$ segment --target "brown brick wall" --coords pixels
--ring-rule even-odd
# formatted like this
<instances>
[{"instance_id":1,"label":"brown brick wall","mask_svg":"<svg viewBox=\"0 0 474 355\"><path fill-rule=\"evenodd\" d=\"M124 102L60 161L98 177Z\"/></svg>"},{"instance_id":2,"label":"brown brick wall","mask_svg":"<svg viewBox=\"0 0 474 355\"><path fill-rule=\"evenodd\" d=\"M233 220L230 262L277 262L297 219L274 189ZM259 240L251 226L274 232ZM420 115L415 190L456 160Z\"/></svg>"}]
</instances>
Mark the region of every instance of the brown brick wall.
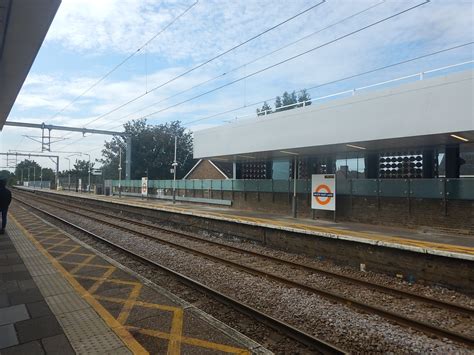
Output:
<instances>
[{"instance_id":1,"label":"brown brick wall","mask_svg":"<svg viewBox=\"0 0 474 355\"><path fill-rule=\"evenodd\" d=\"M225 177L207 160L203 160L191 173L186 179L225 179Z\"/></svg>"}]
</instances>

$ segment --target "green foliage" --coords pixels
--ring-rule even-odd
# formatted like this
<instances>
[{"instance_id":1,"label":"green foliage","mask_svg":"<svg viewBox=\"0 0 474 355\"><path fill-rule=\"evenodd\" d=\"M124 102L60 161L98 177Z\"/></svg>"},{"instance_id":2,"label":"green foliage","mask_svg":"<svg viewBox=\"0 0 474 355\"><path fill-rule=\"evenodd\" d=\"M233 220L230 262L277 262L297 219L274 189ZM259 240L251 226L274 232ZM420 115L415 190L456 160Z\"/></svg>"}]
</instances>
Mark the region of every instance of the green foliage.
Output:
<instances>
[{"instance_id":1,"label":"green foliage","mask_svg":"<svg viewBox=\"0 0 474 355\"><path fill-rule=\"evenodd\" d=\"M138 179L146 175L151 179L172 179L171 169L174 157L174 137L178 136L177 153L177 159L178 163L177 174L177 178L181 178L190 170L193 165L192 150L192 134L183 127L179 121L176 121L158 125L151 125L147 124L146 120L135 120L127 122L124 127L125 132L131 134L132 144L132 156L131 179ZM102 153L103 158L101 160L103 173L105 179L118 179L119 151L121 147L122 151L122 178L125 178L125 156L126 140L122 137L114 136L111 141L105 143Z\"/></svg>"},{"instance_id":2,"label":"green foliage","mask_svg":"<svg viewBox=\"0 0 474 355\"><path fill-rule=\"evenodd\" d=\"M39 181L40 179L40 174L41 166L33 160L26 159L17 164L15 171L15 175L17 180L20 181L23 179L23 181L28 181L28 178L31 182L35 179Z\"/></svg>"},{"instance_id":3,"label":"green foliage","mask_svg":"<svg viewBox=\"0 0 474 355\"><path fill-rule=\"evenodd\" d=\"M257 110L256 111L258 116L262 116L263 115L272 113L272 110L270 105L265 101L263 104L261 109L257 108Z\"/></svg>"},{"instance_id":4,"label":"green foliage","mask_svg":"<svg viewBox=\"0 0 474 355\"><path fill-rule=\"evenodd\" d=\"M279 112L281 111L293 109L297 107L302 107L304 101L306 106L311 105L310 96L306 89L299 91L299 93L297 96L296 91L289 93L286 90L281 97L277 96L275 100L275 112ZM264 111L264 107L263 106L261 110L257 108L257 113L259 116L262 115L262 111ZM266 105L269 107L266 109L271 109L265 101L264 106ZM273 111L267 112L272 113Z\"/></svg>"}]
</instances>

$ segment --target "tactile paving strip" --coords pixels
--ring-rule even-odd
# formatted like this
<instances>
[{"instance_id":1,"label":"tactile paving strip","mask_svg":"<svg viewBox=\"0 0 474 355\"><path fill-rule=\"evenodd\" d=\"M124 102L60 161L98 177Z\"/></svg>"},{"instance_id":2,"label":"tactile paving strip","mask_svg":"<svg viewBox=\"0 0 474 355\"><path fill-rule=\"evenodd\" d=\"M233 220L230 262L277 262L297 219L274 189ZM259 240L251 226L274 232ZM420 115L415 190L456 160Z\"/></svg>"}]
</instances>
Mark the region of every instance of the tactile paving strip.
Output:
<instances>
[{"instance_id":1,"label":"tactile paving strip","mask_svg":"<svg viewBox=\"0 0 474 355\"><path fill-rule=\"evenodd\" d=\"M257 352L266 352L262 347L248 339L247 342L229 336L231 332L227 332L194 316L188 308L182 308L165 296L143 284L140 280L105 261L90 250L74 240L61 230L22 208L12 208L15 217L31 240L47 255L80 295L87 300L102 317L109 327L136 353L161 353L165 352L169 354L192 353L220 354L224 353L239 354L250 354L249 348ZM95 339L97 334L101 334L99 330L92 327L83 327L92 312L79 310L74 312L59 314L58 319L61 324L71 329L71 334L65 331L68 336L79 341ZM105 338L98 336L103 341L103 345L107 346L108 334ZM83 346L81 351L98 351ZM186 327L184 323L192 320L193 326ZM51 308L61 304L51 301ZM58 307L54 310L58 313L64 311ZM74 303L70 302L72 308Z\"/></svg>"},{"instance_id":2,"label":"tactile paving strip","mask_svg":"<svg viewBox=\"0 0 474 355\"><path fill-rule=\"evenodd\" d=\"M16 228L10 224L8 227L8 233L28 269L32 275L33 279L43 295L51 310L55 315L60 323L73 348L77 354L104 354L106 353L115 354L117 349L121 349L121 353L125 353L130 354L130 351L124 347L124 344L115 334L111 333L110 328L105 325L100 317L94 312L95 317L90 317L88 327L92 324L97 324L101 325L100 334L110 332L113 337L109 339L109 343L104 346L104 342L99 339L92 339L80 340L74 339L74 329L69 322L61 324L60 318L60 314L73 314L70 312L84 312L84 307L76 311L78 302L87 308L93 312L92 307L81 298L76 293L71 286L51 264L49 260L40 252L30 240ZM76 296L77 300L72 301ZM44 271L48 271L45 275Z\"/></svg>"}]
</instances>

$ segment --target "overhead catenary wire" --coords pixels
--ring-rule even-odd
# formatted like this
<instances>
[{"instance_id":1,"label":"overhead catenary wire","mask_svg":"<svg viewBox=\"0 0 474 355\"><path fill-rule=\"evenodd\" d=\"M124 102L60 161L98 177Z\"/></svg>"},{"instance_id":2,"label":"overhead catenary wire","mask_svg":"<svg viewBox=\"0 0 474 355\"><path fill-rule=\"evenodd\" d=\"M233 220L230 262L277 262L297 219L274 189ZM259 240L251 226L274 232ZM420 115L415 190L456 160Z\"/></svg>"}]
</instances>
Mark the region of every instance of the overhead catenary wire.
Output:
<instances>
[{"instance_id":1,"label":"overhead catenary wire","mask_svg":"<svg viewBox=\"0 0 474 355\"><path fill-rule=\"evenodd\" d=\"M433 56L439 54L453 50L465 47L474 44L474 40L466 43L447 48L426 54L405 60L395 63L390 64L359 73L330 81L310 87L306 88L307 91L313 90L319 88L329 85L334 84L372 73L408 63ZM223 115L237 111L248 107L258 105L268 101L276 99L276 97L272 97L267 99L252 103L245 106L241 106L194 120L190 121L185 124L186 126ZM300 90L294 92L300 93L303 91L301 90Z\"/></svg>"},{"instance_id":2,"label":"overhead catenary wire","mask_svg":"<svg viewBox=\"0 0 474 355\"><path fill-rule=\"evenodd\" d=\"M418 4L384 18L338 37L334 39L312 48L273 64L253 72L249 74L217 87L187 99L140 117L137 119L142 119L171 109L217 91L241 81L291 61L313 52L319 49L341 40L384 22L408 12L424 5L430 2L430 0L426 0L423 2ZM122 126L120 125L116 127Z\"/></svg>"},{"instance_id":3,"label":"overhead catenary wire","mask_svg":"<svg viewBox=\"0 0 474 355\"><path fill-rule=\"evenodd\" d=\"M71 101L61 109L52 116L51 119L55 118L76 102L79 99L99 84L114 72L138 53L155 39L163 33L177 21L194 7L200 0L197 0L177 16L174 18L163 28L157 33L149 39L132 53L126 57L100 78L96 81L89 87Z\"/></svg>"},{"instance_id":4,"label":"overhead catenary wire","mask_svg":"<svg viewBox=\"0 0 474 355\"><path fill-rule=\"evenodd\" d=\"M86 123L85 126L97 121L109 115L155 91L204 66L243 46L248 43L281 26L293 20L306 13L323 4L327 0L322 0L316 4L309 7L267 29L236 45L216 55L172 78L152 88L146 92L137 96L126 102L101 115Z\"/></svg>"},{"instance_id":5,"label":"overhead catenary wire","mask_svg":"<svg viewBox=\"0 0 474 355\"><path fill-rule=\"evenodd\" d=\"M474 41L469 42L443 49L418 56L372 69L348 76L343 77L310 87L306 88L307 91L313 90L318 88L348 80L376 72L412 62L447 52L469 46L474 44ZM258 105L271 100L273 100L277 97L272 97L252 103L245 106L241 106L196 119L185 123L185 126L189 126L193 124L207 120L227 114L252 106ZM103 149L102 145L86 151L87 152ZM302 92L299 89L297 93Z\"/></svg>"},{"instance_id":6,"label":"overhead catenary wire","mask_svg":"<svg viewBox=\"0 0 474 355\"><path fill-rule=\"evenodd\" d=\"M303 41L330 28L340 24L385 3L387 0L384 0L355 13L326 26L287 44L258 57L253 59L250 61L229 70L219 75L199 83L195 85L184 90L162 99L121 117L116 120L120 121L133 115L143 111L149 108L164 102L188 92L223 77L227 76L231 73L243 68L260 60L276 53L293 45ZM98 126L99 127L103 127L105 124Z\"/></svg>"}]
</instances>

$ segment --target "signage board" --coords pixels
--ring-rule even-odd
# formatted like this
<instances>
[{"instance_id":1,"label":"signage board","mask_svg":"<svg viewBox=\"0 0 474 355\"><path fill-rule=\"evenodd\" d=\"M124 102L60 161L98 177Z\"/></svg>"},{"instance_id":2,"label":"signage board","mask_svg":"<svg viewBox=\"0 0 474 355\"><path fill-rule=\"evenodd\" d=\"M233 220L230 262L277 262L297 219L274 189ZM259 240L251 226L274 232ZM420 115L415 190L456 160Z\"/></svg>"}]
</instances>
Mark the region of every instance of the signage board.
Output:
<instances>
[{"instance_id":1,"label":"signage board","mask_svg":"<svg viewBox=\"0 0 474 355\"><path fill-rule=\"evenodd\" d=\"M92 169L91 171L92 175L102 175L102 171L99 169Z\"/></svg>"},{"instance_id":2,"label":"signage board","mask_svg":"<svg viewBox=\"0 0 474 355\"><path fill-rule=\"evenodd\" d=\"M148 189L148 178L146 177L142 177L141 188L141 193L142 197L147 197Z\"/></svg>"},{"instance_id":3,"label":"signage board","mask_svg":"<svg viewBox=\"0 0 474 355\"><path fill-rule=\"evenodd\" d=\"M335 174L313 174L312 177L312 184L311 195L312 193L311 205L312 209L328 210L332 211L336 211L336 179Z\"/></svg>"}]
</instances>

